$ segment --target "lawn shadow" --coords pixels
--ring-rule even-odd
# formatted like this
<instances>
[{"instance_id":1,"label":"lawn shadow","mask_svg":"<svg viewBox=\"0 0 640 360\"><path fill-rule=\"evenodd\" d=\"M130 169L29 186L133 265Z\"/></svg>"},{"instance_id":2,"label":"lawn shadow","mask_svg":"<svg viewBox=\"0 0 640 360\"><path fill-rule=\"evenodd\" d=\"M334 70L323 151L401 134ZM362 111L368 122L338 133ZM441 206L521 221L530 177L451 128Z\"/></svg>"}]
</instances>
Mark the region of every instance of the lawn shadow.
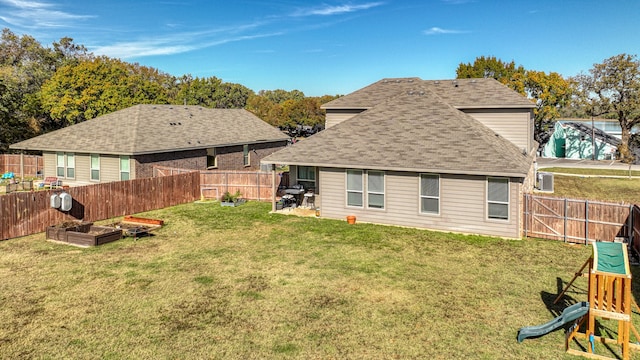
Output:
<instances>
[{"instance_id":1,"label":"lawn shadow","mask_svg":"<svg viewBox=\"0 0 640 360\"><path fill-rule=\"evenodd\" d=\"M574 283L567 289L561 297L558 296L565 290L566 284L560 277L556 277L557 289L556 293L551 293L544 291L540 292L541 299L547 308L551 316L549 317L548 321L549 323L555 320L555 318L559 317L566 308L581 301L574 297L574 295L586 295L586 290L578 286ZM548 332L554 332L562 329L566 332L573 326L573 322L568 322ZM530 338L534 339L549 334L545 333L538 336L533 336Z\"/></svg>"}]
</instances>

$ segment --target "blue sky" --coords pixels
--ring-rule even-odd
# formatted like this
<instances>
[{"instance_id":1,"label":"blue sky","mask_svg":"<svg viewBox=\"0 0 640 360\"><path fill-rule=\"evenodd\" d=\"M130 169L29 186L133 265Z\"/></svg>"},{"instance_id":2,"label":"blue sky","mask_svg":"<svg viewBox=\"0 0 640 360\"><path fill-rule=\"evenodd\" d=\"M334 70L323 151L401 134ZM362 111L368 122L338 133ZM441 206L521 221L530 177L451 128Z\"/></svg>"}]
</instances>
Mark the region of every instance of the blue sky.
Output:
<instances>
[{"instance_id":1,"label":"blue sky","mask_svg":"<svg viewBox=\"0 0 640 360\"><path fill-rule=\"evenodd\" d=\"M530 70L553 71L569 77L588 71L594 64L621 53L640 55L640 32L638 28L640 13L640 0L545 0L529 1L507 0L417 0L413 1L373 0L327 1L257 0L218 1L212 0L0 0L0 28L7 28L19 35L28 34L47 46L65 36L73 38L76 43L85 45L92 52L146 65L177 76L185 74L201 77L215 76L227 82L239 83L254 90L299 89L309 96L346 94L385 77L417 76L426 79L453 79L458 64L472 62L479 56L495 56L505 61L512 60Z\"/></svg>"}]
</instances>

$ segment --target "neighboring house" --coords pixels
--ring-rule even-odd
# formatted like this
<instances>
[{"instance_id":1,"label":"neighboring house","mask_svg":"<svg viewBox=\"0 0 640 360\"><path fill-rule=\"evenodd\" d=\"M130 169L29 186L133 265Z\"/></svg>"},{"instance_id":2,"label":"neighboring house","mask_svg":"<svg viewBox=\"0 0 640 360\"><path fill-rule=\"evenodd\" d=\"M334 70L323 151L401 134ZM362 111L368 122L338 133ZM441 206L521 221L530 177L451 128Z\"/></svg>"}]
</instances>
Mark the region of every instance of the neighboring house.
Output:
<instances>
[{"instance_id":1,"label":"neighboring house","mask_svg":"<svg viewBox=\"0 0 640 360\"><path fill-rule=\"evenodd\" d=\"M594 128L581 122L556 122L553 132L546 144L541 148L541 157L580 159L593 159L593 146L595 145L595 160L615 160L617 149L621 142L618 138L609 134L598 128Z\"/></svg>"},{"instance_id":2,"label":"neighboring house","mask_svg":"<svg viewBox=\"0 0 640 360\"><path fill-rule=\"evenodd\" d=\"M44 177L57 176L66 185L77 185L133 179L153 176L153 166L167 166L198 170L210 169L231 170L259 170L261 158L285 147L289 137L244 109L213 109L196 106L162 105L137 105L11 145L11 149L43 151L44 160Z\"/></svg>"},{"instance_id":3,"label":"neighboring house","mask_svg":"<svg viewBox=\"0 0 640 360\"><path fill-rule=\"evenodd\" d=\"M264 164L290 164L291 184L301 184L317 193L316 203L322 217L344 219L348 215L356 215L358 221L515 238L520 238L522 233L522 194L533 189L535 154L538 146L533 139L533 103L493 79L473 79L426 81L416 78L382 80L324 105L327 114L325 130L262 159Z\"/></svg>"}]
</instances>

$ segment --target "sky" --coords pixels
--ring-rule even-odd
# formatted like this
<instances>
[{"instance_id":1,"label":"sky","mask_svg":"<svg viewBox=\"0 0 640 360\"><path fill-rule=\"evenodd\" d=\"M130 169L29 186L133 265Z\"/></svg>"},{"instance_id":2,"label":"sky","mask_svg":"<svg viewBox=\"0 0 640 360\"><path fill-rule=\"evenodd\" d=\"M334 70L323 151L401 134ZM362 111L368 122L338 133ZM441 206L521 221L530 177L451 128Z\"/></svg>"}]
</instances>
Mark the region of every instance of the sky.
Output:
<instances>
[{"instance_id":1,"label":"sky","mask_svg":"<svg viewBox=\"0 0 640 360\"><path fill-rule=\"evenodd\" d=\"M419 77L426 80L455 78L458 64L471 63L479 56L494 56L506 62L512 61L528 70L556 72L566 77L588 72L594 64L621 53L640 55L640 1L636 0L412 0L327 0L323 1L263 0L0 0L0 28L8 28L17 35L31 35L45 47L64 37L70 37L93 53L152 67L175 76L216 77L226 82L239 83L255 91L280 89L303 91L307 96L344 95L384 78L403 77Z\"/></svg>"}]
</instances>

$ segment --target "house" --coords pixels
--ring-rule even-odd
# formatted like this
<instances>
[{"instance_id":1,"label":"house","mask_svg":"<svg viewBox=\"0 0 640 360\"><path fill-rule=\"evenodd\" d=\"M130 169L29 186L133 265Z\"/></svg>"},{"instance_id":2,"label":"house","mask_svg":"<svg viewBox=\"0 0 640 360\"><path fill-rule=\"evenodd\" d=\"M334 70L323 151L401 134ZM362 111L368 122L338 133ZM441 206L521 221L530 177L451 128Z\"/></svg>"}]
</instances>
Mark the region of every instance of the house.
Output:
<instances>
[{"instance_id":1,"label":"house","mask_svg":"<svg viewBox=\"0 0 640 360\"><path fill-rule=\"evenodd\" d=\"M261 158L285 147L289 137L244 109L213 109L196 106L161 105L136 105L11 145L10 149L43 151L44 161L44 176L57 176L66 185L77 185L133 179L153 176L153 166L167 166L198 170L205 169L234 170L259 170Z\"/></svg>"},{"instance_id":2,"label":"house","mask_svg":"<svg viewBox=\"0 0 640 360\"><path fill-rule=\"evenodd\" d=\"M384 79L324 105L326 113L326 130L262 159L263 164L290 164L290 183L300 184L316 193L315 203L322 217L341 219L354 214L358 221L466 233L492 235L510 238L521 238L523 193L533 190L534 164L537 145L533 139L533 103L493 79L470 79L427 81L416 78Z\"/></svg>"},{"instance_id":3,"label":"house","mask_svg":"<svg viewBox=\"0 0 640 360\"><path fill-rule=\"evenodd\" d=\"M594 152L593 149L595 145L595 160L614 160L616 157L616 152L622 140L596 127L592 127L582 122L563 122L559 121L555 123L553 132L546 144L541 149L541 157L580 159L593 159Z\"/></svg>"}]
</instances>

